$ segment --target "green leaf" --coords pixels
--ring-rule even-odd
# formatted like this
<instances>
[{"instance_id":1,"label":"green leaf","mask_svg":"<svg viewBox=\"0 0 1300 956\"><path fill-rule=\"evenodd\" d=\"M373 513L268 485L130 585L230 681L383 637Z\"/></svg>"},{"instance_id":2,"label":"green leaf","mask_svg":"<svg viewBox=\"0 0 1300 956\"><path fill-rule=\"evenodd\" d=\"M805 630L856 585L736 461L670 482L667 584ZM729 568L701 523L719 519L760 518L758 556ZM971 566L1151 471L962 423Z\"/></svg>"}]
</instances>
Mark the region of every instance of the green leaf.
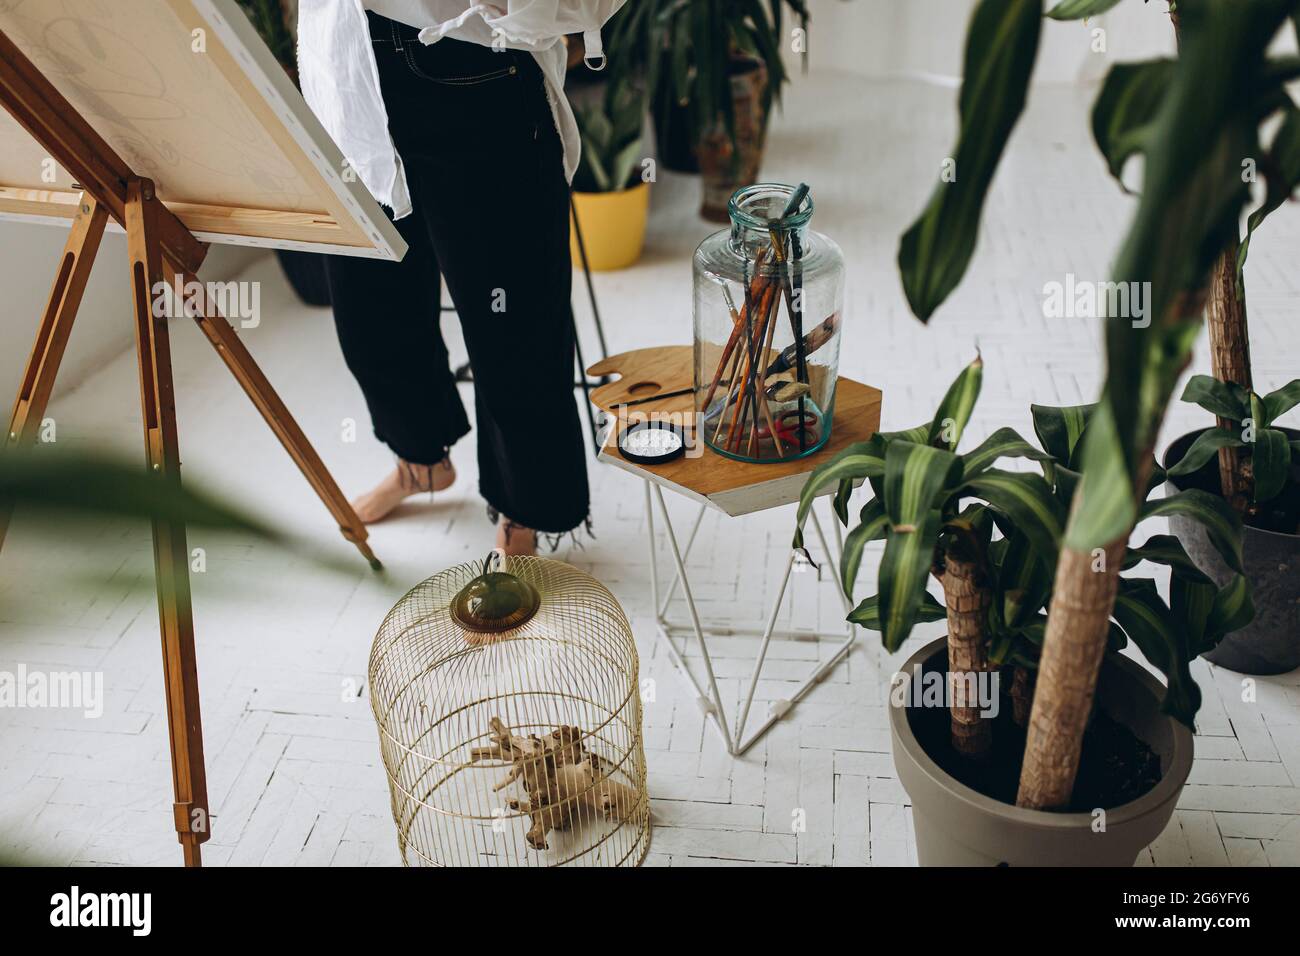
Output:
<instances>
[{"instance_id":1,"label":"green leaf","mask_svg":"<svg viewBox=\"0 0 1300 956\"><path fill-rule=\"evenodd\" d=\"M1197 580L1178 574L1172 574L1170 580L1170 598L1169 605L1174 627L1179 628L1185 636L1188 654L1193 657L1213 648L1218 643L1218 638L1212 639L1207 638L1207 625L1213 608L1217 587L1207 578Z\"/></svg>"},{"instance_id":2,"label":"green leaf","mask_svg":"<svg viewBox=\"0 0 1300 956\"><path fill-rule=\"evenodd\" d=\"M1196 521L1204 527L1211 542L1231 569L1240 573L1244 571L1242 560L1241 541L1241 523L1239 517L1222 497L1197 489L1190 489L1167 497L1146 502L1141 509L1139 521L1158 516L1180 515Z\"/></svg>"},{"instance_id":3,"label":"green leaf","mask_svg":"<svg viewBox=\"0 0 1300 956\"><path fill-rule=\"evenodd\" d=\"M1216 593L1205 629L1205 638L1217 644L1222 636L1245 627L1254 619L1255 611L1251 584L1245 576L1239 574L1233 576L1227 585Z\"/></svg>"},{"instance_id":4,"label":"green leaf","mask_svg":"<svg viewBox=\"0 0 1300 956\"><path fill-rule=\"evenodd\" d=\"M1065 546L1080 552L1106 546L1118 539L1127 539L1137 515L1133 486L1127 471L1109 405L1101 405L1093 415L1078 454L1084 467L1071 506L1070 518L1065 537Z\"/></svg>"},{"instance_id":5,"label":"green leaf","mask_svg":"<svg viewBox=\"0 0 1300 956\"><path fill-rule=\"evenodd\" d=\"M991 548L991 538L996 522L996 514L984 504L972 503L966 507L957 515L948 517L943 530L949 537L960 554L962 546L956 543L959 541L970 547L964 555L967 559L984 564ZM955 499L949 498L945 503L944 512L948 513L955 504Z\"/></svg>"},{"instance_id":6,"label":"green leaf","mask_svg":"<svg viewBox=\"0 0 1300 956\"><path fill-rule=\"evenodd\" d=\"M1188 580L1213 584L1210 580L1187 554L1181 542L1175 535L1152 535L1141 547L1127 548L1121 570L1130 570L1143 561L1147 561L1171 567L1180 576Z\"/></svg>"},{"instance_id":7,"label":"green leaf","mask_svg":"<svg viewBox=\"0 0 1300 956\"><path fill-rule=\"evenodd\" d=\"M1189 379L1181 397L1181 401L1197 404L1218 417L1238 422L1247 417L1249 409L1237 387L1207 375L1194 375Z\"/></svg>"},{"instance_id":8,"label":"green leaf","mask_svg":"<svg viewBox=\"0 0 1300 956\"><path fill-rule=\"evenodd\" d=\"M1241 447L1247 444L1232 432L1218 427L1205 430L1196 439L1180 461L1168 470L1167 474L1172 477L1178 477L1195 473L1217 454L1220 449L1226 447Z\"/></svg>"},{"instance_id":9,"label":"green leaf","mask_svg":"<svg viewBox=\"0 0 1300 956\"><path fill-rule=\"evenodd\" d=\"M802 528L817 496L827 485L841 481L883 476L886 463L881 448L883 444L878 435L869 440L849 445L828 461L813 469L801 492L797 513L793 548L803 548Z\"/></svg>"},{"instance_id":10,"label":"green leaf","mask_svg":"<svg viewBox=\"0 0 1300 956\"><path fill-rule=\"evenodd\" d=\"M1148 661L1165 675L1168 685L1161 709L1194 730L1194 717L1201 703L1201 694L1191 674L1189 665L1192 658L1185 634L1173 625L1172 614L1157 592L1154 581L1147 579L1121 579L1121 585L1115 601L1113 616L1129 638L1136 644Z\"/></svg>"},{"instance_id":11,"label":"green leaf","mask_svg":"<svg viewBox=\"0 0 1300 956\"><path fill-rule=\"evenodd\" d=\"M1068 515L1073 497L1082 477L1079 472L1058 465L1050 467L1054 481L1054 488L1057 499L1061 502Z\"/></svg>"},{"instance_id":12,"label":"green leaf","mask_svg":"<svg viewBox=\"0 0 1300 956\"><path fill-rule=\"evenodd\" d=\"M859 524L847 533L844 541L841 562L841 577L845 592L851 600L866 543L885 537L888 526L888 519L879 499L873 498L862 508L859 518Z\"/></svg>"},{"instance_id":13,"label":"green leaf","mask_svg":"<svg viewBox=\"0 0 1300 956\"><path fill-rule=\"evenodd\" d=\"M918 609L923 598L942 524L942 516L936 508L903 526L903 530L889 529L879 571L879 593L882 641L886 649L892 653L898 649L910 634L917 619Z\"/></svg>"},{"instance_id":14,"label":"green leaf","mask_svg":"<svg viewBox=\"0 0 1300 956\"><path fill-rule=\"evenodd\" d=\"M1234 574L1222 590L1207 579L1198 580L1181 574L1174 574L1170 581L1170 606L1175 624L1186 636L1188 652L1192 657L1205 653L1217 645L1225 635L1243 627L1253 619L1254 613L1250 584L1245 576Z\"/></svg>"},{"instance_id":15,"label":"green leaf","mask_svg":"<svg viewBox=\"0 0 1300 956\"><path fill-rule=\"evenodd\" d=\"M1279 429L1266 428L1256 431L1255 441L1252 447L1251 462L1253 473L1253 500L1257 505L1270 501L1281 493L1287 482L1291 461L1291 451L1286 434Z\"/></svg>"},{"instance_id":16,"label":"green leaf","mask_svg":"<svg viewBox=\"0 0 1300 956\"><path fill-rule=\"evenodd\" d=\"M1026 458L1037 461L1052 461L1052 456L1040 450L1025 440L1013 429L1004 427L997 430L975 449L963 456L963 474L966 479L973 477L989 467L1000 458L1013 457Z\"/></svg>"},{"instance_id":17,"label":"green leaf","mask_svg":"<svg viewBox=\"0 0 1300 956\"><path fill-rule=\"evenodd\" d=\"M1300 377L1263 397L1267 420L1263 425L1272 425L1282 415L1300 403Z\"/></svg>"},{"instance_id":18,"label":"green leaf","mask_svg":"<svg viewBox=\"0 0 1300 956\"><path fill-rule=\"evenodd\" d=\"M1091 405L1061 407L1030 405L1036 434L1043 449L1059 463L1072 467L1076 448L1097 406Z\"/></svg>"},{"instance_id":19,"label":"green leaf","mask_svg":"<svg viewBox=\"0 0 1300 956\"><path fill-rule=\"evenodd\" d=\"M848 621L868 629L877 631L881 630L879 611L879 594L863 600L847 617ZM926 590L916 613L915 623L927 623L946 619L946 607Z\"/></svg>"},{"instance_id":20,"label":"green leaf","mask_svg":"<svg viewBox=\"0 0 1300 956\"><path fill-rule=\"evenodd\" d=\"M1048 563L1036 552L1027 535L1017 530L1006 539L1007 546L997 571L997 592L1002 602L1001 617L1012 628L1024 626L1041 610L1050 595L1052 580Z\"/></svg>"},{"instance_id":21,"label":"green leaf","mask_svg":"<svg viewBox=\"0 0 1300 956\"><path fill-rule=\"evenodd\" d=\"M1158 59L1137 63L1119 63L1111 66L1092 110L1092 129L1095 142L1106 160L1110 172L1123 189L1122 174L1125 163L1129 157L1144 150L1157 112L1174 74L1175 64L1171 59Z\"/></svg>"},{"instance_id":22,"label":"green leaf","mask_svg":"<svg viewBox=\"0 0 1300 956\"><path fill-rule=\"evenodd\" d=\"M1029 540L1040 559L1054 575L1064 522L1064 510L1044 478L1034 473L1016 473L990 469L963 484L962 493L976 496L986 501L993 510L1009 518Z\"/></svg>"},{"instance_id":23,"label":"green leaf","mask_svg":"<svg viewBox=\"0 0 1300 956\"><path fill-rule=\"evenodd\" d=\"M983 363L979 355L965 368L952 383L940 404L930 425L926 443L952 451L956 448L973 411L981 388Z\"/></svg>"},{"instance_id":24,"label":"green leaf","mask_svg":"<svg viewBox=\"0 0 1300 956\"><path fill-rule=\"evenodd\" d=\"M941 506L940 496L944 488L954 486L960 477L961 459L953 453L930 446L896 441L889 444L885 453L884 488L884 505L892 526L897 530L916 521L927 512Z\"/></svg>"},{"instance_id":25,"label":"green leaf","mask_svg":"<svg viewBox=\"0 0 1300 956\"><path fill-rule=\"evenodd\" d=\"M911 632L935 556L935 550L942 524L942 515L937 505L944 488L954 483L960 473L960 458L950 452L928 446L895 441L886 450L883 503L890 522L879 575L882 638L887 649L896 650Z\"/></svg>"},{"instance_id":26,"label":"green leaf","mask_svg":"<svg viewBox=\"0 0 1300 956\"><path fill-rule=\"evenodd\" d=\"M116 459L59 452L38 454L22 450L4 452L0 459L0 508L38 509L49 514L80 516L102 515L178 522L190 527L248 534L271 541L286 543L285 537L256 519L200 491L145 470L141 464L120 462Z\"/></svg>"},{"instance_id":27,"label":"green leaf","mask_svg":"<svg viewBox=\"0 0 1300 956\"><path fill-rule=\"evenodd\" d=\"M980 0L973 13L966 37L962 86L959 98L960 130L955 155L955 180L939 183L922 215L901 238L897 260L911 311L924 322L958 285L974 252L982 208L1005 145L1022 111L1037 51L1041 22L1042 0Z\"/></svg>"},{"instance_id":28,"label":"green leaf","mask_svg":"<svg viewBox=\"0 0 1300 956\"><path fill-rule=\"evenodd\" d=\"M1244 284L1243 271L1254 231L1268 215L1288 200L1300 181L1300 111L1284 93L1283 120L1270 145L1266 160L1261 166L1267 181L1267 190L1263 203L1248 216L1246 235L1239 246L1237 264L1239 283Z\"/></svg>"},{"instance_id":29,"label":"green leaf","mask_svg":"<svg viewBox=\"0 0 1300 956\"><path fill-rule=\"evenodd\" d=\"M1104 12L1115 6L1120 0L1062 0L1058 4L1049 10L1045 15L1050 18L1062 21L1084 19Z\"/></svg>"},{"instance_id":30,"label":"green leaf","mask_svg":"<svg viewBox=\"0 0 1300 956\"><path fill-rule=\"evenodd\" d=\"M1104 393L1130 485L1154 443L1155 434L1200 328L1200 316L1193 291L1201 288L1211 266L1228 243L1237 236L1240 211L1249 199L1249 190L1241 175L1242 158L1258 155L1258 98L1248 92L1259 89L1266 62L1265 51L1294 6L1294 0L1251 0L1247 3L1179 2L1180 48L1172 80L1155 116L1148 136L1141 199L1112 271L1112 280L1147 287L1142 317L1108 314L1106 324L1107 378ZM1085 474L1085 493L1096 491Z\"/></svg>"},{"instance_id":31,"label":"green leaf","mask_svg":"<svg viewBox=\"0 0 1300 956\"><path fill-rule=\"evenodd\" d=\"M615 191L627 189L634 181L637 162L642 158L643 149L641 140L637 139L626 146L614 156L612 167L612 172L609 178L610 188Z\"/></svg>"},{"instance_id":32,"label":"green leaf","mask_svg":"<svg viewBox=\"0 0 1300 956\"><path fill-rule=\"evenodd\" d=\"M839 481L836 493L833 499L832 506L834 513L844 527L848 527L848 504L855 487L854 479L844 478Z\"/></svg>"},{"instance_id":33,"label":"green leaf","mask_svg":"<svg viewBox=\"0 0 1300 956\"><path fill-rule=\"evenodd\" d=\"M926 423L903 430L888 432L880 432L875 437L880 439L882 443L886 445L890 442L897 440L921 444L925 444L929 433L931 422Z\"/></svg>"}]
</instances>

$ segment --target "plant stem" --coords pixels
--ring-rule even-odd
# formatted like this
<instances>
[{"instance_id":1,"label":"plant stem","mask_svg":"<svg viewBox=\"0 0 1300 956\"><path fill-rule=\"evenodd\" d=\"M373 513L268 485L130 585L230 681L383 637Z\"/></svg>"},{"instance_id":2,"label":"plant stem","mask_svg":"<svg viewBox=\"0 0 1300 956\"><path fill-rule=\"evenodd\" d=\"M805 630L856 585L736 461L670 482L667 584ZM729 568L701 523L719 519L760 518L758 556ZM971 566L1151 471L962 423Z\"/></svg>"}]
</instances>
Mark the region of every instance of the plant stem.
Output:
<instances>
[{"instance_id":1,"label":"plant stem","mask_svg":"<svg viewBox=\"0 0 1300 956\"><path fill-rule=\"evenodd\" d=\"M1110 614L1118 588L1118 581L1128 534L1104 548L1104 563L1097 569L1093 552L1063 548L1058 563L1031 714L1016 805L1034 809L1057 809L1069 803L1078 767L1083 735L1090 715L1100 666L1106 646ZM1084 499L1084 488L1075 494L1074 507L1077 511Z\"/></svg>"},{"instance_id":2,"label":"plant stem","mask_svg":"<svg viewBox=\"0 0 1300 956\"><path fill-rule=\"evenodd\" d=\"M1034 677L1027 667L1016 665L1013 670L1012 683L1009 694L1013 707L1013 719L1018 726L1023 727L1028 726L1034 693Z\"/></svg>"},{"instance_id":3,"label":"plant stem","mask_svg":"<svg viewBox=\"0 0 1300 956\"><path fill-rule=\"evenodd\" d=\"M1252 389L1252 380L1246 306L1243 289L1238 282L1237 269L1238 241L1233 239L1215 263L1211 274L1206 314L1209 331L1212 371L1215 378L1222 382ZM1218 457L1221 488L1224 497L1239 515L1245 516L1249 513L1253 496L1253 479L1249 450L1241 447L1224 447L1219 450ZM1241 427L1239 423L1218 417L1218 426L1231 430Z\"/></svg>"},{"instance_id":4,"label":"plant stem","mask_svg":"<svg viewBox=\"0 0 1300 956\"><path fill-rule=\"evenodd\" d=\"M992 724L981 713L983 706L979 700L978 683L981 674L994 670L988 661L985 625L992 591L983 583L976 563L950 554L945 555L942 582L947 610L948 634L948 673L950 694L951 742L954 749L967 757L978 758L986 757L992 746Z\"/></svg>"}]
</instances>

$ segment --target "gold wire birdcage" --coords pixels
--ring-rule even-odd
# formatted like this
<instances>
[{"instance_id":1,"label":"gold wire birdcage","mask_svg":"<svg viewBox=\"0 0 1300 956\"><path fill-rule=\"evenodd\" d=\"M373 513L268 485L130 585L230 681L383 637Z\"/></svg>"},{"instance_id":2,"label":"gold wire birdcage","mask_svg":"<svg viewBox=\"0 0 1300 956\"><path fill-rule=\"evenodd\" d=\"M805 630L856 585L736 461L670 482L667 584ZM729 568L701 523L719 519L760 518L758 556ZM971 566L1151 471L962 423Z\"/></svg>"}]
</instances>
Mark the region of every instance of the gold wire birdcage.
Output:
<instances>
[{"instance_id":1,"label":"gold wire birdcage","mask_svg":"<svg viewBox=\"0 0 1300 956\"><path fill-rule=\"evenodd\" d=\"M390 611L375 638L369 665L369 684L402 857L407 865L460 866L636 866L644 859L650 839L637 652L626 616L612 594L590 575L560 561L523 557L502 558L498 552L488 560L447 570L418 584Z\"/></svg>"}]
</instances>

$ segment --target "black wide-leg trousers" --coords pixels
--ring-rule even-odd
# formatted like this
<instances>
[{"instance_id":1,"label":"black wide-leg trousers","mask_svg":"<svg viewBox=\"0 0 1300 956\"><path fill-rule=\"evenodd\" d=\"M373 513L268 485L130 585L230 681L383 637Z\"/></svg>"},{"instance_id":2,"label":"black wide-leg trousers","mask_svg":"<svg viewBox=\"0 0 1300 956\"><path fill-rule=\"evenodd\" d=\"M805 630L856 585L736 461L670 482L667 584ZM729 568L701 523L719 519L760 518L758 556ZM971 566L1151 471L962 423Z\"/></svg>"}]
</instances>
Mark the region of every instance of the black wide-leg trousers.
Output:
<instances>
[{"instance_id":1,"label":"black wide-leg trousers","mask_svg":"<svg viewBox=\"0 0 1300 956\"><path fill-rule=\"evenodd\" d=\"M340 256L329 257L328 275L338 335L348 366L364 392L376 436L405 461L436 464L470 428L439 327L440 275L444 277L461 324L473 374L481 493L491 508L517 524L553 534L573 530L588 518L589 496L581 423L573 392L574 350L570 308L569 197L561 142L553 120L541 71L530 54L445 39L425 47L410 28L368 13L390 132L405 167L414 212L394 223L410 248L399 263Z\"/></svg>"}]
</instances>

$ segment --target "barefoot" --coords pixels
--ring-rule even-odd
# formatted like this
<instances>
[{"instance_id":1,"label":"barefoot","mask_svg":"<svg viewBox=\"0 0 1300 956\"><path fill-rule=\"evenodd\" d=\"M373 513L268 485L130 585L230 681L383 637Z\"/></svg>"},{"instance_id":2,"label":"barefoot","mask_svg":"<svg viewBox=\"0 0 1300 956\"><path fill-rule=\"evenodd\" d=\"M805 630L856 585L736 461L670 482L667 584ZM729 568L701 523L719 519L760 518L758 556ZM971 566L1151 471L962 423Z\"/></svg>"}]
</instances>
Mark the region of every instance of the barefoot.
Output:
<instances>
[{"instance_id":1,"label":"barefoot","mask_svg":"<svg viewBox=\"0 0 1300 956\"><path fill-rule=\"evenodd\" d=\"M498 520L496 535L496 547L509 556L536 556L537 533L533 530L511 521L503 515Z\"/></svg>"},{"instance_id":2,"label":"barefoot","mask_svg":"<svg viewBox=\"0 0 1300 956\"><path fill-rule=\"evenodd\" d=\"M370 524L383 519L406 498L412 495L445 490L454 482L456 473L449 457L434 465L412 464L400 459L395 470L387 476L373 489L351 503L362 523Z\"/></svg>"}]
</instances>

